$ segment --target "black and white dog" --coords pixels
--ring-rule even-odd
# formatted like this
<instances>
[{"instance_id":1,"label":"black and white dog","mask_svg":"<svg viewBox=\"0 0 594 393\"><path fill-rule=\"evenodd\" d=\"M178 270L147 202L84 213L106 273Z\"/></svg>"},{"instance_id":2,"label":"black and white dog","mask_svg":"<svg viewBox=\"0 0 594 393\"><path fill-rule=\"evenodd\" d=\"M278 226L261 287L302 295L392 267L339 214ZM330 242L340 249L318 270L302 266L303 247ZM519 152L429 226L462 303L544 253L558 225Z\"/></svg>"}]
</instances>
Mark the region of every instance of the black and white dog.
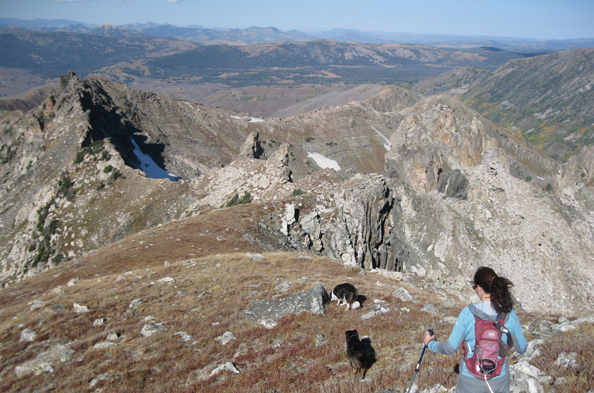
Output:
<instances>
[{"instance_id":1,"label":"black and white dog","mask_svg":"<svg viewBox=\"0 0 594 393\"><path fill-rule=\"evenodd\" d=\"M347 352L347 356L348 356L355 375L358 375L362 368L363 370L362 380L364 379L369 365L367 361L365 348L359 337L357 330L350 330L345 332L346 338Z\"/></svg>"},{"instance_id":2,"label":"black and white dog","mask_svg":"<svg viewBox=\"0 0 594 393\"><path fill-rule=\"evenodd\" d=\"M346 310L360 308L361 306L360 302L358 301L359 295L357 290L354 285L347 283L337 285L332 291L331 296L331 301L337 301L337 305L346 305Z\"/></svg>"}]
</instances>

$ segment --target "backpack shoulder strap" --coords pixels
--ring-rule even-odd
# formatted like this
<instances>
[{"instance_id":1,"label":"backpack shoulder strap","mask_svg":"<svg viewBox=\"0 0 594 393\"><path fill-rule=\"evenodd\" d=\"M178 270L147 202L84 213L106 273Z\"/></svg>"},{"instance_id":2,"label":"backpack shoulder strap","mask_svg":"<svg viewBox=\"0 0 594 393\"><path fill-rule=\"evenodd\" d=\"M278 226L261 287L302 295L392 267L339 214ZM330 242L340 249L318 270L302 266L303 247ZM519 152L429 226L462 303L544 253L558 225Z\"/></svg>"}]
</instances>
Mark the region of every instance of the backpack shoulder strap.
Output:
<instances>
[{"instance_id":1,"label":"backpack shoulder strap","mask_svg":"<svg viewBox=\"0 0 594 393\"><path fill-rule=\"evenodd\" d=\"M513 347L513 338L511 332L504 325L510 315L507 313L499 313L496 319L495 326L499 331L500 335L500 342L504 333L506 336L506 345L508 349ZM502 349L500 352L500 356L504 357L507 356L508 350Z\"/></svg>"},{"instance_id":2,"label":"backpack shoulder strap","mask_svg":"<svg viewBox=\"0 0 594 393\"><path fill-rule=\"evenodd\" d=\"M467 346L468 348L466 337L465 337L462 344L463 350L463 355L466 360L469 352ZM473 318L474 318L474 322L473 326L476 328L476 323L478 322L479 318L474 314L472 314ZM476 330L475 331L475 338L476 336ZM476 341L476 338L475 339Z\"/></svg>"}]
</instances>

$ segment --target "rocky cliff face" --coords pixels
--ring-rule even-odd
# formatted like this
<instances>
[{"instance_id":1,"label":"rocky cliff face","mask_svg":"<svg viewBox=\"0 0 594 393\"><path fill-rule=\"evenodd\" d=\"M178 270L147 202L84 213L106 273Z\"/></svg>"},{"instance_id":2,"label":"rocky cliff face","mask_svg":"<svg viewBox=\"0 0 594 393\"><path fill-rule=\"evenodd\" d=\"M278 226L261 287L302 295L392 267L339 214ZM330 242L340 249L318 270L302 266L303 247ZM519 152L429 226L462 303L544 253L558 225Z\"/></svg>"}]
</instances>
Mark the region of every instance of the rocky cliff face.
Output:
<instances>
[{"instance_id":1,"label":"rocky cliff face","mask_svg":"<svg viewBox=\"0 0 594 393\"><path fill-rule=\"evenodd\" d=\"M411 109L391 138L392 149L386 154L387 169L384 175L356 176L332 189L299 203L287 204L284 213L279 215L278 228L295 243L343 262L366 269L382 268L431 276L443 282L456 277L470 279L478 266L489 265L515 282L517 299L526 310L537 311L543 307L565 314L591 312L589 291L594 283L594 272L592 268L593 240L592 190L589 186L589 150L567 164L562 166L499 128L450 97L437 97L425 101Z\"/></svg>"},{"instance_id":2,"label":"rocky cliff face","mask_svg":"<svg viewBox=\"0 0 594 393\"><path fill-rule=\"evenodd\" d=\"M591 263L593 247L592 212L589 202L593 191L586 186L587 179L560 189L564 171L575 173L576 169L564 169L552 160L509 135L451 98L436 97L413 109L391 138L393 148L386 156L389 174L393 174L395 191L402 196L402 224L406 242L422 262L419 267L408 265L407 269L424 269L442 276L457 272L470 276L477 266L488 265L514 281L516 295L525 308L535 310L545 305L560 312L572 313L589 302L588 292L594 282Z\"/></svg>"},{"instance_id":3,"label":"rocky cliff face","mask_svg":"<svg viewBox=\"0 0 594 393\"><path fill-rule=\"evenodd\" d=\"M18 119L2 123L2 174L1 247L3 284L9 283L146 229L194 215L208 215L227 204L235 196L250 200L259 233L246 237L271 250L295 249L320 254L365 270L382 269L425 275L446 286L465 282L479 265L489 265L516 283L515 294L524 309L563 313L568 315L592 312L590 294L593 283L594 198L591 187L592 152L587 148L563 166L449 96L439 96L420 101L398 88L389 88L366 100L283 119L261 119L166 99L100 79L79 80L71 74L62 79L61 89L49 97L42 106ZM182 179L178 181L146 177L147 163L139 158L136 146L162 169Z\"/></svg>"}]
</instances>

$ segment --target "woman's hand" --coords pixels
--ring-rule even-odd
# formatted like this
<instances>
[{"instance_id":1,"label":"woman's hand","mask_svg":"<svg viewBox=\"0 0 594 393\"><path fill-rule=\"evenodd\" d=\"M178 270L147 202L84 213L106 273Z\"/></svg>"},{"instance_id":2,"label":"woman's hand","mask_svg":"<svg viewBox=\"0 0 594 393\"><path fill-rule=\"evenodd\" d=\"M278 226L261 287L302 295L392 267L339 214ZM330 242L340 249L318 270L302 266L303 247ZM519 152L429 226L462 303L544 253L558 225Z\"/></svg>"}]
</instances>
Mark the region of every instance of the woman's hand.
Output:
<instances>
[{"instance_id":1,"label":"woman's hand","mask_svg":"<svg viewBox=\"0 0 594 393\"><path fill-rule=\"evenodd\" d=\"M425 335L424 340L425 345L428 345L429 342L435 340L436 340L435 335L431 335L428 331L425 331Z\"/></svg>"}]
</instances>

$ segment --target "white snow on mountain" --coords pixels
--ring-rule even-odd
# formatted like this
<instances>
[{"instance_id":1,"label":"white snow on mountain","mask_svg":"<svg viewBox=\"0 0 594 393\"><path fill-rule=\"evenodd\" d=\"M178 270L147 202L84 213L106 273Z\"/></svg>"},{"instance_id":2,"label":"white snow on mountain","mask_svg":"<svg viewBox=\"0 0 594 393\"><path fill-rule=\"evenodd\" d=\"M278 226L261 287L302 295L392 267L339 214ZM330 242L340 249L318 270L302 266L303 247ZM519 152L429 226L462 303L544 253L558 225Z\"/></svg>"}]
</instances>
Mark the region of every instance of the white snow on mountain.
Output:
<instances>
[{"instance_id":1,"label":"white snow on mountain","mask_svg":"<svg viewBox=\"0 0 594 393\"><path fill-rule=\"evenodd\" d=\"M328 168L335 169L333 170L338 171L342 169L336 161L328 158L318 153L314 153L308 152L308 157L313 159L318 166L323 169Z\"/></svg>"},{"instance_id":2,"label":"white snow on mountain","mask_svg":"<svg viewBox=\"0 0 594 393\"><path fill-rule=\"evenodd\" d=\"M140 167L142 171L146 174L148 178L159 179L165 178L176 182L179 178L171 174L163 169L164 168L159 167L149 155L143 153L136 142L132 137L131 141L134 146L134 153L140 162Z\"/></svg>"}]
</instances>

